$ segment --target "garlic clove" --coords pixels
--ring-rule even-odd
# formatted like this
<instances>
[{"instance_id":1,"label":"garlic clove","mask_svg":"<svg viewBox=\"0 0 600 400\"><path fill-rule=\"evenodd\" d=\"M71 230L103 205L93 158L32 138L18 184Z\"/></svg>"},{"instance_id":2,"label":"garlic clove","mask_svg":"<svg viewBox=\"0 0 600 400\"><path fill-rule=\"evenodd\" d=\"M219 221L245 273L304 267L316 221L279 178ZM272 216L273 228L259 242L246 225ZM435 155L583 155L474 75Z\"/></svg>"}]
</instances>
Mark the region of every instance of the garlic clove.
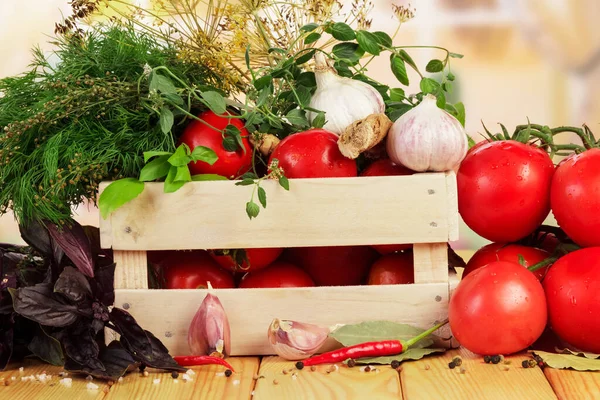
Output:
<instances>
[{"instance_id":1,"label":"garlic clove","mask_svg":"<svg viewBox=\"0 0 600 400\"><path fill-rule=\"evenodd\" d=\"M306 359L314 354L323 344L327 340L330 330L317 325L288 320L282 320L275 318L269 327L268 332L268 336L269 342L277 355L289 361Z\"/></svg>"},{"instance_id":2,"label":"garlic clove","mask_svg":"<svg viewBox=\"0 0 600 400\"><path fill-rule=\"evenodd\" d=\"M190 325L188 332L188 344L192 355L213 355L225 357L230 354L231 342L230 327L228 319L224 309L218 297L209 292L205 297L194 317ZM209 290L212 289L209 282Z\"/></svg>"},{"instance_id":3,"label":"garlic clove","mask_svg":"<svg viewBox=\"0 0 600 400\"><path fill-rule=\"evenodd\" d=\"M310 101L311 108L325 112L326 123L322 128L340 136L348 126L371 115L385 112L385 105L382 95L372 86L367 83L338 75L336 70L331 66L323 53L317 52L315 56L315 77L317 84L317 88ZM310 111L306 114L311 124L318 113Z\"/></svg>"}]
</instances>

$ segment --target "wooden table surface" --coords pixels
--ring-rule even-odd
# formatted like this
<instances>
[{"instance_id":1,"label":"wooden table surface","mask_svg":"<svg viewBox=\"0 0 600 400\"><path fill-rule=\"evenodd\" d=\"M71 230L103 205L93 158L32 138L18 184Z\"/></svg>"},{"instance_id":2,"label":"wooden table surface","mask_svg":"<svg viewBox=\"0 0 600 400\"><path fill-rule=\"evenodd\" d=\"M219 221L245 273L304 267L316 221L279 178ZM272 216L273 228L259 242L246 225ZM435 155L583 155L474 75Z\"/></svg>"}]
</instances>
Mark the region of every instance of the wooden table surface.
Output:
<instances>
[{"instance_id":1,"label":"wooden table surface","mask_svg":"<svg viewBox=\"0 0 600 400\"><path fill-rule=\"evenodd\" d=\"M389 366L374 366L375 370L366 372L359 366L349 368L343 364L318 366L314 371L309 368L297 371L291 363L275 357L247 357L229 359L236 371L231 377L224 377L222 367L212 366L193 367L192 381L187 382L180 378L175 381L170 374L149 369L149 376L145 377L137 371L126 375L122 381L110 386L104 381L91 381L99 386L95 391L85 387L88 383L84 376L72 376L72 387L65 387L59 382L62 369L31 360L0 373L0 399L21 400L46 399L50 400L111 399L143 400L154 399L398 399L501 399L505 400L516 399L600 399L600 372L582 372L544 368L522 368L521 361L530 357L525 353L508 357L500 364L484 364L483 359L458 348L441 355L433 355L417 361L405 361L397 372ZM462 368L448 369L448 363L455 355L460 355L463 361ZM44 383L21 378L44 373L53 375Z\"/></svg>"}]
</instances>

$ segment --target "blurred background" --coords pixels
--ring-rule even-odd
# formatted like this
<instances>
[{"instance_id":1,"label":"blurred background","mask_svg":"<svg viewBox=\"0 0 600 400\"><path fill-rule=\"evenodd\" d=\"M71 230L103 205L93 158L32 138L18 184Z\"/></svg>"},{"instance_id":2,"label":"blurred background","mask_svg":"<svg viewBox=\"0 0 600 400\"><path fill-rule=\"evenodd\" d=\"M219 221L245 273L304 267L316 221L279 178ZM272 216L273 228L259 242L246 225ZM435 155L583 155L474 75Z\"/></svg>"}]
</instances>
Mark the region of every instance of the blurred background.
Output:
<instances>
[{"instance_id":1,"label":"blurred background","mask_svg":"<svg viewBox=\"0 0 600 400\"><path fill-rule=\"evenodd\" d=\"M600 24L596 21L600 13L600 0L419 0L407 1L373 0L372 27L393 34L396 24L391 4L410 5L415 11L415 18L404 24L394 41L396 45L432 45L445 47L454 52L464 54L464 58L452 60L452 71L457 77L453 97L465 103L467 132L477 141L481 140L482 122L495 132L499 131L497 123L504 123L510 131L518 124L530 121L551 126L588 124L592 130L597 130L600 122ZM35 45L49 51L55 22L69 14L69 0L0 0L0 78L21 73L30 62L30 49ZM0 217L0 242L23 243L11 214ZM461 220L461 239L452 245L457 249L476 249L487 243L467 228ZM369 65L369 75L383 82L395 83L386 56ZM82 223L97 226L99 217L94 206L82 205L76 211L76 218ZM430 58L443 55L433 49L411 51L416 63L423 67ZM411 76L414 83L411 91L418 91L416 76ZM150 0L131 0L143 4ZM563 141L577 140L566 136ZM547 222L554 224L551 216Z\"/></svg>"}]
</instances>

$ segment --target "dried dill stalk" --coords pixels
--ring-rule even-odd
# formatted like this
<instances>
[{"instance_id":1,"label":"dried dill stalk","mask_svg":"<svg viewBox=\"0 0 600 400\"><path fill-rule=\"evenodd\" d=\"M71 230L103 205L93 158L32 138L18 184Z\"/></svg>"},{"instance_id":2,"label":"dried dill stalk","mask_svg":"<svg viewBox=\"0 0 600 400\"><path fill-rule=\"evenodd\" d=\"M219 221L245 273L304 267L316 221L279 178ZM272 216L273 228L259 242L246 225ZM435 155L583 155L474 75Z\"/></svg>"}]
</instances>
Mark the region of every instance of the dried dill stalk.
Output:
<instances>
[{"instance_id":1,"label":"dried dill stalk","mask_svg":"<svg viewBox=\"0 0 600 400\"><path fill-rule=\"evenodd\" d=\"M12 208L19 223L47 220L62 224L71 217L71 206L79 204L86 198L95 202L98 184L101 180L138 175L143 163L143 152L150 150L175 151L174 135L163 133L157 123L162 100L149 92L148 68L164 66L191 86L209 85L218 89L221 78L201 64L184 62L177 57L177 49L167 44L161 44L154 36L137 32L132 27L121 25L101 25L84 34L79 32L57 36L55 55L47 57L39 50L34 50L34 60L29 71L19 76L0 80L0 213ZM187 101L187 94L179 93L186 100L185 109L201 106ZM185 116L175 114L175 130Z\"/></svg>"}]
</instances>

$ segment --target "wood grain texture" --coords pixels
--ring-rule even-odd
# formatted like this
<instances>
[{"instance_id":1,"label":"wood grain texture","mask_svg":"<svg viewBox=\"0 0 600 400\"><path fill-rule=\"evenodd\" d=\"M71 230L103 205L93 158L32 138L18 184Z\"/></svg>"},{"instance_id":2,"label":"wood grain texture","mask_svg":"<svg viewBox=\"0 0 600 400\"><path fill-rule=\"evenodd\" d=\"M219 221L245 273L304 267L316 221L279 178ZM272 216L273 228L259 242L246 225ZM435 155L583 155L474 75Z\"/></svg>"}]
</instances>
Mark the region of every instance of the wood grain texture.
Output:
<instances>
[{"instance_id":1,"label":"wood grain texture","mask_svg":"<svg viewBox=\"0 0 600 400\"><path fill-rule=\"evenodd\" d=\"M438 243L422 244L416 243L413 245L414 265L414 277L415 283L435 283L448 282L448 246L445 241L444 243Z\"/></svg>"},{"instance_id":2,"label":"wood grain texture","mask_svg":"<svg viewBox=\"0 0 600 400\"><path fill-rule=\"evenodd\" d=\"M264 289L215 289L214 293L218 296L228 314L232 336L232 355L274 355L266 337L266 331L273 318L289 319L326 326L344 323L357 323L368 320L382 319L412 324L424 328L430 328L435 321L441 321L447 317L448 294L448 283L398 285ZM169 349L171 354L182 355L188 353L187 332L191 321L206 294L207 290L139 290L117 289L115 305L120 308L127 302L130 312L140 325L154 333Z\"/></svg>"},{"instance_id":3,"label":"wood grain texture","mask_svg":"<svg viewBox=\"0 0 600 400\"><path fill-rule=\"evenodd\" d=\"M457 213L457 209L449 210L450 201L447 196L448 182L456 179L453 172L445 173L422 173L406 176L294 179L290 181L290 192L281 188L276 181L270 180L260 183L268 195L268 205L257 218L251 220L246 216L244 204L250 199L253 188L249 186L237 186L231 181L190 182L174 193L164 194L162 183L146 183L144 191L135 199L117 210L106 220L100 219L102 246L120 250L159 250L270 247L283 247L446 242L458 234L458 225L453 223ZM101 190L109 183L103 182Z\"/></svg>"},{"instance_id":4,"label":"wood grain texture","mask_svg":"<svg viewBox=\"0 0 600 400\"><path fill-rule=\"evenodd\" d=\"M591 400L600 399L600 372L584 371L580 371L561 369L545 368L544 372L559 400Z\"/></svg>"},{"instance_id":5,"label":"wood grain texture","mask_svg":"<svg viewBox=\"0 0 600 400\"><path fill-rule=\"evenodd\" d=\"M349 368L341 363L337 364L339 369L330 373L325 372L331 368L331 364L316 366L316 372L307 367L299 371L294 366L294 362L286 361L278 357L266 357L261 364L259 374L265 377L257 380L255 389L254 400L289 399L314 400L333 399L347 400L384 399L402 399L401 390L398 373L389 366L377 366L379 372L361 372L359 367ZM291 370L288 374L284 374L282 370ZM291 373L297 373L296 378ZM274 384L275 379L278 383Z\"/></svg>"},{"instance_id":6,"label":"wood grain texture","mask_svg":"<svg viewBox=\"0 0 600 400\"><path fill-rule=\"evenodd\" d=\"M146 251L123 251L115 250L113 253L114 260L116 264L114 278L114 285L115 289L127 288L130 289L148 289L147 256Z\"/></svg>"},{"instance_id":7,"label":"wood grain texture","mask_svg":"<svg viewBox=\"0 0 600 400\"><path fill-rule=\"evenodd\" d=\"M421 360L404 362L401 366L400 376L404 398L408 400L435 399L453 400L478 399L494 400L529 399L549 400L557 398L540 368L531 368L525 369L521 367L522 360L529 358L526 353L506 357L512 364L485 364L482 358L462 348L458 350L452 350L440 356L427 357ZM456 354L461 356L465 370L464 374L460 374L460 368L450 369L448 364Z\"/></svg>"},{"instance_id":8,"label":"wood grain texture","mask_svg":"<svg viewBox=\"0 0 600 400\"><path fill-rule=\"evenodd\" d=\"M459 239L459 223L458 200L457 184L456 175L452 172L446 174L446 193L448 216L448 221L449 241L455 241Z\"/></svg>"},{"instance_id":9,"label":"wood grain texture","mask_svg":"<svg viewBox=\"0 0 600 400\"><path fill-rule=\"evenodd\" d=\"M104 399L106 394L103 390L109 386L100 381L96 380L92 382L100 387L96 390L88 390L86 387L88 381L85 380L85 376L69 374L68 378L72 378L72 387L68 388L61 385L59 382L61 378L58 374L63 371L63 367L58 367L43 363L35 359L27 359L22 362L12 364L6 371L0 371L0 380L9 379L10 386L5 386L0 382L0 399L13 400L62 400L66 399L71 400L95 400ZM21 377L41 374L43 373L49 374L53 377L45 383L28 381L22 381ZM19 373L19 366L24 368L23 373ZM13 376L17 380L11 380Z\"/></svg>"},{"instance_id":10,"label":"wood grain texture","mask_svg":"<svg viewBox=\"0 0 600 400\"><path fill-rule=\"evenodd\" d=\"M217 400L226 399L250 399L255 382L253 378L259 367L259 358L255 357L233 358L227 359L236 371L231 377L219 376L225 369L221 366L202 366L190 367L196 373L191 376L193 380L187 383L183 380L181 374L176 383L169 373L148 369L149 376L143 377L138 373L133 373L126 376L122 382L112 386L105 400L183 399L187 400L198 399L213 399ZM160 379L160 383L155 384L153 379Z\"/></svg>"}]
</instances>

